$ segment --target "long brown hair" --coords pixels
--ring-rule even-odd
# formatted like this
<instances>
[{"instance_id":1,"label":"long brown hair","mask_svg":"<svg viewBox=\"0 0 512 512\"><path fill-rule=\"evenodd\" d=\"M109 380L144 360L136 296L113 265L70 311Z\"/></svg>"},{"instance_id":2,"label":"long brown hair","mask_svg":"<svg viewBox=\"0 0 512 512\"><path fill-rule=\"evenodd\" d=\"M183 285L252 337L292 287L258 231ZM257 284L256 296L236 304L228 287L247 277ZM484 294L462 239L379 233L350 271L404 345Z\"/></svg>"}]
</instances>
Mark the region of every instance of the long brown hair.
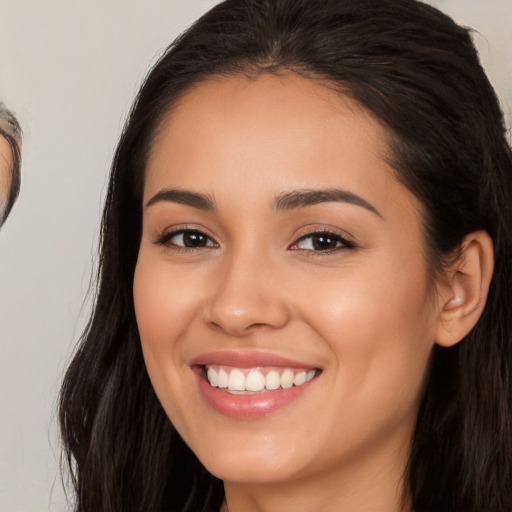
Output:
<instances>
[{"instance_id":1,"label":"long brown hair","mask_svg":"<svg viewBox=\"0 0 512 512\"><path fill-rule=\"evenodd\" d=\"M101 254L94 311L63 382L60 406L62 435L77 494L76 512L179 511L218 511L223 495L222 483L207 472L178 435L155 396L144 365L133 307L132 284L141 233L141 197L145 166L152 139L163 115L186 89L210 75L276 73L285 70L326 80L374 113L387 127L397 176L423 204L425 241L431 266L437 270L470 231L485 229L492 237L495 249L495 272L484 314L467 338L452 348L434 350L431 372L419 414L406 480L415 512L510 512L512 505L512 156L497 98L480 65L468 31L431 6L412 0L226 0L210 10L168 48L146 79L136 99L115 153L102 223Z\"/></svg>"}]
</instances>

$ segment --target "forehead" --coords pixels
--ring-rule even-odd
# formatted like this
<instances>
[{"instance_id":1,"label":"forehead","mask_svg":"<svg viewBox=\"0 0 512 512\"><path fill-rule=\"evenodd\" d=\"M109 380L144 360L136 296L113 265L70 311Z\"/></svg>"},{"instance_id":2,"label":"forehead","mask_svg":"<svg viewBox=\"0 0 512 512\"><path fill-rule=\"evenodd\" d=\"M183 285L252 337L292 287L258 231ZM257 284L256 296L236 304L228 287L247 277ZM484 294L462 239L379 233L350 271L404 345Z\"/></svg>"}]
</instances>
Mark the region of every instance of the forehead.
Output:
<instances>
[{"instance_id":1,"label":"forehead","mask_svg":"<svg viewBox=\"0 0 512 512\"><path fill-rule=\"evenodd\" d=\"M208 153L215 161L218 167L222 166L222 156L243 160L246 168L252 161L260 165L266 157L277 166L279 162L286 163L295 155L309 156L316 161L314 172L345 147L347 156L359 153L369 159L377 159L384 163L390 150L386 141L387 132L380 122L359 104L335 90L327 83L317 80L307 79L292 73L282 76L264 74L256 78L238 77L214 77L193 86L171 107L158 128L150 153L147 166L148 178L155 169L163 166L170 169L182 165L184 156L190 163Z\"/></svg>"},{"instance_id":2,"label":"forehead","mask_svg":"<svg viewBox=\"0 0 512 512\"><path fill-rule=\"evenodd\" d=\"M418 207L416 199L396 178L396 172L388 162L392 161L387 130L379 120L355 101L337 91L327 83L290 74L281 76L267 74L251 79L244 77L215 77L195 85L170 108L155 136L146 168L144 202L164 188L186 188L221 198L241 197L255 202L257 197L265 198L267 205L277 195L298 189L340 188L360 195L382 212L389 208L409 211Z\"/></svg>"},{"instance_id":3,"label":"forehead","mask_svg":"<svg viewBox=\"0 0 512 512\"><path fill-rule=\"evenodd\" d=\"M145 219L156 218L161 213L165 218L166 205L147 209L148 203L162 192L170 190L182 190L200 194L215 206L215 218L223 225L237 231L258 226L269 229L288 217L276 217L275 206L281 197L304 191L337 190L357 196L379 213L381 218L380 231L398 242L404 236L414 242L416 248L424 251L422 204L397 178L397 172L388 162L392 161L387 132L380 122L353 100L317 82L296 76L277 77L268 75L251 81L246 78L227 78L207 81L195 86L170 109L154 140L147 164L144 188ZM364 209L337 205L354 224L375 216ZM290 213L297 221L307 215L303 208Z\"/></svg>"}]
</instances>

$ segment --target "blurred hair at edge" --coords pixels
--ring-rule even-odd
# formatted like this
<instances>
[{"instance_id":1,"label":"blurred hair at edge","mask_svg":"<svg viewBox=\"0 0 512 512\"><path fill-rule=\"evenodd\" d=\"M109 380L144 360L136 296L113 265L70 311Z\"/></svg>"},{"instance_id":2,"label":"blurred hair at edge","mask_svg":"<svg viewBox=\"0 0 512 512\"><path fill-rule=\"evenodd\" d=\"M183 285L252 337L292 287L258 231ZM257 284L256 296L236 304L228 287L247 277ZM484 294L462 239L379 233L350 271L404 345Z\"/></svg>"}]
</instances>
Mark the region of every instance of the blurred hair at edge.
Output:
<instances>
[{"instance_id":1,"label":"blurred hair at edge","mask_svg":"<svg viewBox=\"0 0 512 512\"><path fill-rule=\"evenodd\" d=\"M0 100L0 143L1 147L0 158L0 168L2 172L0 174L0 226L5 222L19 194L21 177L20 173L21 161L21 128L14 114L8 110L4 104Z\"/></svg>"},{"instance_id":2,"label":"blurred hair at edge","mask_svg":"<svg viewBox=\"0 0 512 512\"><path fill-rule=\"evenodd\" d=\"M436 345L412 443L405 482L415 512L504 512L512 509L512 409L511 385L512 357L512 157L498 100L480 64L468 30L431 6L410 0L227 0L212 8L172 44L149 73L135 101L115 154L103 216L101 251L96 305L64 380L60 404L61 428L79 511L164 510L218 511L224 497L222 482L207 472L175 431L155 395L144 364L134 310L132 286L141 235L143 179L151 143L163 117L192 86L211 76L231 77L289 73L324 81L377 117L387 129L396 177L421 202L428 263L433 276L442 273L468 233L484 229L494 241L495 268L486 306L477 324L462 342L448 348Z\"/></svg>"}]
</instances>

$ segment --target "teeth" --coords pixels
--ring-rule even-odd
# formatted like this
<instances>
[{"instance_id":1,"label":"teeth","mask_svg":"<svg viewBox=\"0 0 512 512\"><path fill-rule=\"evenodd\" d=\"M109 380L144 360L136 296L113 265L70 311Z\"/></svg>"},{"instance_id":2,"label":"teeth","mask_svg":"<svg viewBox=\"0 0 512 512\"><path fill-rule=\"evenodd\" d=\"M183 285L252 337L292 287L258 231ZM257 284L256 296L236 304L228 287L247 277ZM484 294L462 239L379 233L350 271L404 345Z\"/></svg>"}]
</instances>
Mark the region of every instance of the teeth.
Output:
<instances>
[{"instance_id":1,"label":"teeth","mask_svg":"<svg viewBox=\"0 0 512 512\"><path fill-rule=\"evenodd\" d=\"M293 383L294 385L298 386L305 383L307 379L307 373L303 371L298 373L294 376Z\"/></svg>"},{"instance_id":2,"label":"teeth","mask_svg":"<svg viewBox=\"0 0 512 512\"><path fill-rule=\"evenodd\" d=\"M218 374L218 379L217 384L219 388L227 388L228 386L228 375L226 371L222 369L221 369Z\"/></svg>"},{"instance_id":3,"label":"teeth","mask_svg":"<svg viewBox=\"0 0 512 512\"><path fill-rule=\"evenodd\" d=\"M207 372L207 377L209 382L212 387L216 387L218 386L219 378L218 374L213 368L209 368Z\"/></svg>"},{"instance_id":4,"label":"teeth","mask_svg":"<svg viewBox=\"0 0 512 512\"><path fill-rule=\"evenodd\" d=\"M281 374L275 370L269 371L266 375L257 369L245 370L234 368L227 371L222 368L218 370L212 367L207 367L206 377L212 387L217 387L222 389L226 389L231 392L257 392L265 390L289 389L293 386L299 386L314 378L316 374L316 370L304 371L305 370L295 371L289 368L285 369Z\"/></svg>"},{"instance_id":5,"label":"teeth","mask_svg":"<svg viewBox=\"0 0 512 512\"><path fill-rule=\"evenodd\" d=\"M294 376L294 372L292 370L288 369L283 372L283 373L281 377L281 387L284 389L288 389L292 387L293 385Z\"/></svg>"},{"instance_id":6,"label":"teeth","mask_svg":"<svg viewBox=\"0 0 512 512\"><path fill-rule=\"evenodd\" d=\"M228 382L228 389L235 391L245 391L245 380L246 382L245 376L241 370L235 369L230 372Z\"/></svg>"},{"instance_id":7,"label":"teeth","mask_svg":"<svg viewBox=\"0 0 512 512\"><path fill-rule=\"evenodd\" d=\"M266 379L261 372L252 370L247 376L245 380L245 390L252 391L260 391L264 389L266 384Z\"/></svg>"},{"instance_id":8,"label":"teeth","mask_svg":"<svg viewBox=\"0 0 512 512\"><path fill-rule=\"evenodd\" d=\"M278 389L281 385L281 381L279 373L276 371L272 371L267 374L267 375L265 379L266 381L266 389L270 390L274 390Z\"/></svg>"}]
</instances>

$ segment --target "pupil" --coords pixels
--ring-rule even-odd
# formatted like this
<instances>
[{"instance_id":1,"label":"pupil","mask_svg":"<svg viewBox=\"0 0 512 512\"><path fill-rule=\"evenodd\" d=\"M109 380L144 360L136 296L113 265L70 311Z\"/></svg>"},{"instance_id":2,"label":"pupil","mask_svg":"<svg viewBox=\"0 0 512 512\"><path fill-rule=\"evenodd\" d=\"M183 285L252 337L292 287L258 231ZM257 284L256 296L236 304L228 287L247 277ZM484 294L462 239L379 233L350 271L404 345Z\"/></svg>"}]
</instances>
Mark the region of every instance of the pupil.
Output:
<instances>
[{"instance_id":1,"label":"pupil","mask_svg":"<svg viewBox=\"0 0 512 512\"><path fill-rule=\"evenodd\" d=\"M206 245L206 237L203 235L199 233L195 232L190 232L192 233L185 233L183 238L184 244L187 247L202 247Z\"/></svg>"},{"instance_id":2,"label":"pupil","mask_svg":"<svg viewBox=\"0 0 512 512\"><path fill-rule=\"evenodd\" d=\"M329 235L315 235L313 238L313 247L317 250L325 250L332 249L336 248L337 240Z\"/></svg>"}]
</instances>

